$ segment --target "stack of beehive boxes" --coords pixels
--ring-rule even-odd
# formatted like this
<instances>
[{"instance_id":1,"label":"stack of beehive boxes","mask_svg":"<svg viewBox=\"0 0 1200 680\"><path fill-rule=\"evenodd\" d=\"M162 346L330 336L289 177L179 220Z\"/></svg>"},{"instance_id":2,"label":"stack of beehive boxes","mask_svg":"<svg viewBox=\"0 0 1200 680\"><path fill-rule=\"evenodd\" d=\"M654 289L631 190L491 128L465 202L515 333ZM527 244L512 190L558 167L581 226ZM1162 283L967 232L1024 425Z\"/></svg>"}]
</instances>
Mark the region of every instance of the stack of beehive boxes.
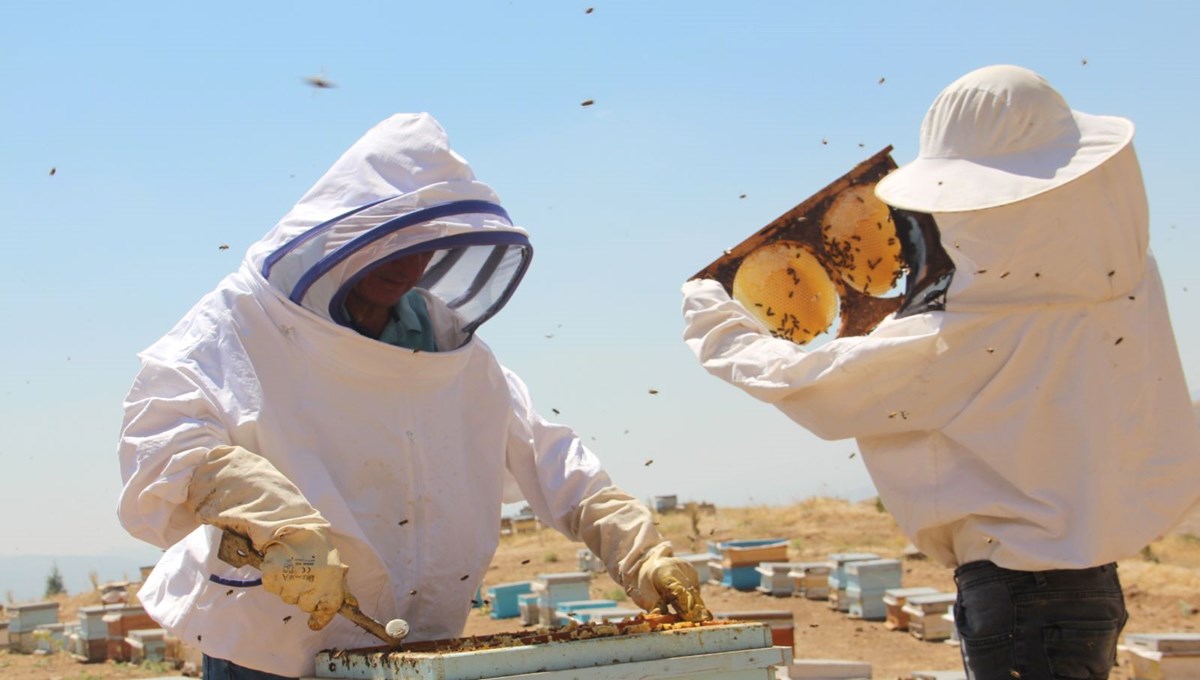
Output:
<instances>
[{"instance_id":1,"label":"stack of beehive boxes","mask_svg":"<svg viewBox=\"0 0 1200 680\"><path fill-rule=\"evenodd\" d=\"M938 641L950 639L954 623L947 621L944 616L954 604L956 597L955 593L937 593L925 595L910 596L902 609L908 616L908 630L913 637L927 641Z\"/></svg>"},{"instance_id":2,"label":"stack of beehive boxes","mask_svg":"<svg viewBox=\"0 0 1200 680\"><path fill-rule=\"evenodd\" d=\"M541 573L534 582L531 590L537 594L538 621L543 625L553 625L553 613L556 606L559 602L585 600L589 599L589 589L591 576L588 572Z\"/></svg>"},{"instance_id":3,"label":"stack of beehive boxes","mask_svg":"<svg viewBox=\"0 0 1200 680\"><path fill-rule=\"evenodd\" d=\"M860 561L877 560L880 556L874 553L860 552L862 553L836 553L829 556L831 567L828 578L828 585L829 589L828 598L829 607L837 611L844 612L849 612L849 604L846 591L847 580L846 571L846 565L852 562Z\"/></svg>"},{"instance_id":4,"label":"stack of beehive boxes","mask_svg":"<svg viewBox=\"0 0 1200 680\"><path fill-rule=\"evenodd\" d=\"M756 569L762 562L787 562L788 543L784 539L756 539L754 540L742 540L724 541L719 544L720 555L721 583L725 586L744 591L756 590L760 582L760 576Z\"/></svg>"},{"instance_id":5,"label":"stack of beehive boxes","mask_svg":"<svg viewBox=\"0 0 1200 680\"><path fill-rule=\"evenodd\" d=\"M793 595L804 597L811 600L826 600L829 596L829 576L832 569L832 564L828 562L807 562L798 564L788 573L794 584Z\"/></svg>"},{"instance_id":6,"label":"stack of beehive boxes","mask_svg":"<svg viewBox=\"0 0 1200 680\"><path fill-rule=\"evenodd\" d=\"M882 598L887 589L901 587L902 571L900 562L894 558L848 562L845 566L846 582L846 596L848 604L848 615L852 618L859 618L869 620L884 620L886 616L886 607Z\"/></svg>"},{"instance_id":7,"label":"stack of beehive boxes","mask_svg":"<svg viewBox=\"0 0 1200 680\"><path fill-rule=\"evenodd\" d=\"M1135 634L1126 634L1124 643L1120 649L1131 670L1131 680L1193 680L1200 677L1200 634L1192 633L1157 633Z\"/></svg>"},{"instance_id":8,"label":"stack of beehive boxes","mask_svg":"<svg viewBox=\"0 0 1200 680\"><path fill-rule=\"evenodd\" d=\"M158 624L152 620L141 605L114 605L107 608L101 617L108 629L108 633L106 658L111 661L129 662L133 652L127 640L131 631L158 628Z\"/></svg>"},{"instance_id":9,"label":"stack of beehive boxes","mask_svg":"<svg viewBox=\"0 0 1200 680\"><path fill-rule=\"evenodd\" d=\"M908 613L903 608L909 597L935 594L939 593L935 588L922 586L923 587L897 588L892 588L885 591L883 601L886 608L886 616L885 625L889 630L908 631Z\"/></svg>"},{"instance_id":10,"label":"stack of beehive boxes","mask_svg":"<svg viewBox=\"0 0 1200 680\"><path fill-rule=\"evenodd\" d=\"M35 602L24 604L15 604L7 606L7 611L9 618L9 647L14 651L25 653L31 653L37 649L37 643L34 633L39 626L58 623L59 603L55 602Z\"/></svg>"},{"instance_id":11,"label":"stack of beehive boxes","mask_svg":"<svg viewBox=\"0 0 1200 680\"><path fill-rule=\"evenodd\" d=\"M757 590L766 594L778 597L791 597L795 591L796 583L791 576L792 570L804 563L796 563L762 562L755 568L760 577L760 581Z\"/></svg>"}]
</instances>

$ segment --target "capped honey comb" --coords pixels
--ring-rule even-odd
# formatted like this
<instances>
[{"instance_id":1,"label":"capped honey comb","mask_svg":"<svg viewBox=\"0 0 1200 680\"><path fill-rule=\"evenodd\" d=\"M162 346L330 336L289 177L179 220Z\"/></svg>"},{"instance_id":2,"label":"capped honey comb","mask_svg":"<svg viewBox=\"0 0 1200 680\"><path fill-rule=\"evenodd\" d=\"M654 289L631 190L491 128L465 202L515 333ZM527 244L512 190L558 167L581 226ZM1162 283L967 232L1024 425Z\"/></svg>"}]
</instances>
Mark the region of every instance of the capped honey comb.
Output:
<instances>
[{"instance_id":1,"label":"capped honey comb","mask_svg":"<svg viewBox=\"0 0 1200 680\"><path fill-rule=\"evenodd\" d=\"M904 266L899 240L888 207L877 198L871 185L855 185L847 188L836 197L824 215L822 222L822 236L825 252L846 286L866 295L877 296L885 294L896 286Z\"/></svg>"},{"instance_id":2,"label":"capped honey comb","mask_svg":"<svg viewBox=\"0 0 1200 680\"><path fill-rule=\"evenodd\" d=\"M743 304L753 315L768 327L774 335L803 345L826 331L837 317L839 296L836 287L818 258L806 245L793 241L781 240L764 246L751 253L743 259L734 277L732 288L733 297Z\"/></svg>"}]
</instances>

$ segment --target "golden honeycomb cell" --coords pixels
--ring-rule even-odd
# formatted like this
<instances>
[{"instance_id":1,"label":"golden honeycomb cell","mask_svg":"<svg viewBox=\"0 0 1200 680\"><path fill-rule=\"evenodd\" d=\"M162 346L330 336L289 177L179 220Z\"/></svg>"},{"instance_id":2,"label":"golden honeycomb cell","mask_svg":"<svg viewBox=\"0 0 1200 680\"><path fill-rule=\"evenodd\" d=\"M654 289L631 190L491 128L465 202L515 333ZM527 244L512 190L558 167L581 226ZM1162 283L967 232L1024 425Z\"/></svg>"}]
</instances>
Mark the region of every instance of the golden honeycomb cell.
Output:
<instances>
[{"instance_id":1,"label":"golden honeycomb cell","mask_svg":"<svg viewBox=\"0 0 1200 680\"><path fill-rule=\"evenodd\" d=\"M837 317L839 305L838 293L829 274L816 256L807 246L792 241L778 241L755 250L743 259L735 275L733 283L733 297L743 304L757 318L770 328L773 335L804 344L826 331Z\"/></svg>"},{"instance_id":2,"label":"golden honeycomb cell","mask_svg":"<svg viewBox=\"0 0 1200 680\"><path fill-rule=\"evenodd\" d=\"M854 185L843 191L836 197L825 214L822 225L823 244L827 255L845 284L856 291L873 296L883 295L895 287L904 267L899 240L887 206L876 197L871 185Z\"/></svg>"}]
</instances>

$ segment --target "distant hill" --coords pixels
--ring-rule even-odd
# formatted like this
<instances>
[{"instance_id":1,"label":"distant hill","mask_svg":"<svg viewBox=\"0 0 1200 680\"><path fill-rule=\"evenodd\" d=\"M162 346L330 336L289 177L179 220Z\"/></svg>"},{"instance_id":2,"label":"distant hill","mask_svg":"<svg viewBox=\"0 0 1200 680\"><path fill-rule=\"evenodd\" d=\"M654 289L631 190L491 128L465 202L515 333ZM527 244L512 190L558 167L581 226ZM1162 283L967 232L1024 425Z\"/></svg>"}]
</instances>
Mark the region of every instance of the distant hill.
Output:
<instances>
[{"instance_id":1,"label":"distant hill","mask_svg":"<svg viewBox=\"0 0 1200 680\"><path fill-rule=\"evenodd\" d=\"M61 574L68 593L73 594L93 590L89 574L95 571L100 582L124 580L140 580L140 567L154 565L161 551L148 545L144 550L122 555L59 556L45 555L0 555L0 603L8 604L10 592L12 601L20 603L41 600L45 591L46 579L56 564Z\"/></svg>"}]
</instances>

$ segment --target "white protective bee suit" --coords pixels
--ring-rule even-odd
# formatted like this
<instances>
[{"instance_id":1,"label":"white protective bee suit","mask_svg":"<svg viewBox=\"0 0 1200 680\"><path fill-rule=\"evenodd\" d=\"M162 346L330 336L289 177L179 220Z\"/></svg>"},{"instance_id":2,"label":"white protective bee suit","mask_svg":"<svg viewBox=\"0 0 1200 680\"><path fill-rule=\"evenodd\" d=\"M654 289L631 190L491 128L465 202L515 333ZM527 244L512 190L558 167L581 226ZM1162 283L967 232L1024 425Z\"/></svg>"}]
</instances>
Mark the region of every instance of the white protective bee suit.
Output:
<instances>
[{"instance_id":1,"label":"white protective bee suit","mask_svg":"<svg viewBox=\"0 0 1200 680\"><path fill-rule=\"evenodd\" d=\"M259 549L290 522L307 523L326 533L347 569L346 584L363 611L381 622L403 617L411 626L410 641L458 636L499 541L501 503L525 499L542 522L594 549L638 604L649 607L659 598L643 566L670 553L644 506L614 487L598 461L569 427L545 421L533 408L527 389L473 332L511 296L532 255L525 231L512 225L491 188L477 181L467 163L450 149L445 133L431 116L401 114L380 123L350 148L267 236L250 248L240 268L200 301L168 334L141 353L142 368L126 400L119 455L125 484L119 503L119 519L132 535L168 550L138 594L148 613L174 635L212 657L284 676L312 675L314 654L321 649L370 647L380 643L341 616L318 631L307 628L301 611L264 590L256 568L233 568L216 558L219 528L201 524L203 506L222 501L213 487L194 499L196 479L220 455L252 451L222 473L230 484L273 465L279 498L298 498L307 515L278 519L278 508L259 497L244 522ZM344 300L349 289L372 265L416 251L435 252L418 287L438 330L437 353L387 345L346 328Z\"/></svg>"},{"instance_id":2,"label":"white protective bee suit","mask_svg":"<svg viewBox=\"0 0 1200 680\"><path fill-rule=\"evenodd\" d=\"M968 75L947 89L926 115L919 159L881 180L876 194L890 206L933 214L955 269L941 309L886 319L866 336L836 339L812 350L775 338L715 281L695 280L684 284L685 340L707 371L761 399L824 439L854 438L883 502L915 544L930 557L950 566L983 560L1021 571L1093 567L1131 555L1170 529L1200 498L1200 440L1170 323L1162 284L1149 247L1148 206L1128 120L1073 112L1037 74L1014 67L993 67Z\"/></svg>"}]
</instances>

